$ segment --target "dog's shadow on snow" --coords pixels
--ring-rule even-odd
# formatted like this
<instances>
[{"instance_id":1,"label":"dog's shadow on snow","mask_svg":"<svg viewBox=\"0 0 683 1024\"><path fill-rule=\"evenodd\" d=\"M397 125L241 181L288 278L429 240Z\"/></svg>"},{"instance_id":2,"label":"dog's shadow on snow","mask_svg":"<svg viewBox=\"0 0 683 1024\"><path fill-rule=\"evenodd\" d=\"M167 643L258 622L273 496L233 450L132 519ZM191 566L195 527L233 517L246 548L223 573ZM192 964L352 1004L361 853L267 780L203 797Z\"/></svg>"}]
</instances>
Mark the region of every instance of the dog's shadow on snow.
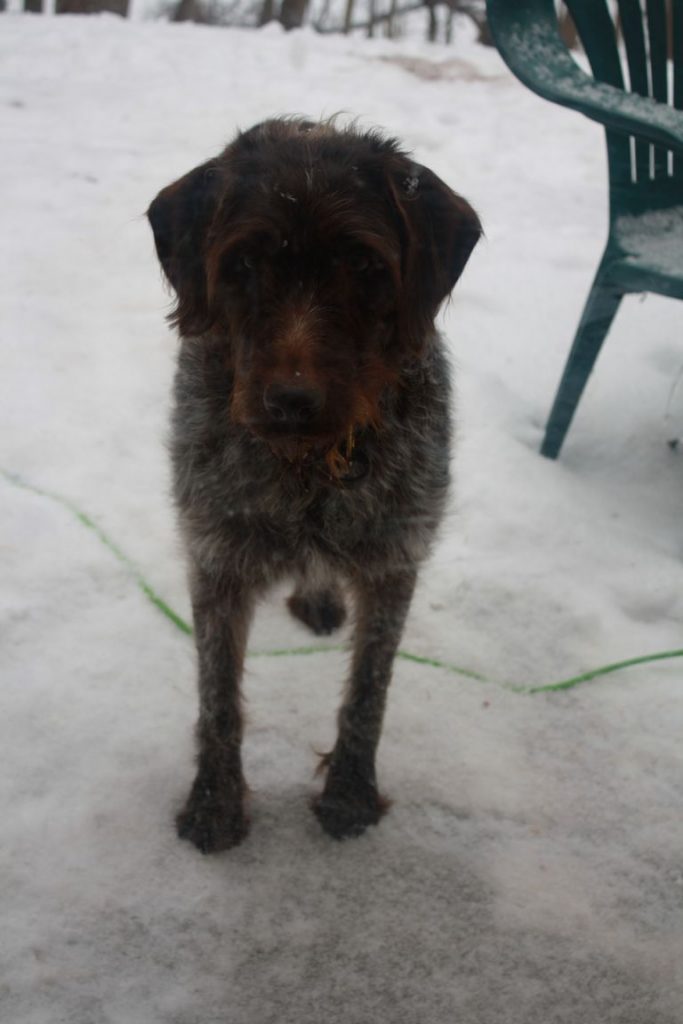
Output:
<instances>
[{"instance_id":1,"label":"dog's shadow on snow","mask_svg":"<svg viewBox=\"0 0 683 1024\"><path fill-rule=\"evenodd\" d=\"M489 869L490 842L516 824L446 805L435 793L419 803L398 801L384 821L358 839L336 842L323 834L308 807L311 787L286 785L252 794L253 828L247 840L234 850L206 859L185 844L174 849L169 870L184 881L183 890L197 886L193 897L171 915L197 993L197 1019L204 1019L223 979L226 1000L239 1000L231 1022L385 1021L443 1022L462 1012L462 1019L547 1024L547 1020L617 1020L609 1015L618 1006L620 1024L642 1024L641 1001L647 995L648 977L597 938L573 932L551 915L542 927L536 918L511 918L501 911L499 885ZM673 1024L650 1004L648 1022ZM211 983L202 995L203 976L211 973Z\"/></svg>"}]
</instances>

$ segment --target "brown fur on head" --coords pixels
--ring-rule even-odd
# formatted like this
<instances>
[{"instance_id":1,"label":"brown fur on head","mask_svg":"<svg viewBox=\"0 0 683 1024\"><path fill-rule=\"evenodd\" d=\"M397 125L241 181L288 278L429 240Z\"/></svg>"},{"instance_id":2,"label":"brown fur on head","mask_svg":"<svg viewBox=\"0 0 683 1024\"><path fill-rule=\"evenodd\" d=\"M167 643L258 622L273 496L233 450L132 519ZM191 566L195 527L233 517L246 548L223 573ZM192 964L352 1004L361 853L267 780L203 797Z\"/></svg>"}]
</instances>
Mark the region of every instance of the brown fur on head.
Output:
<instances>
[{"instance_id":1,"label":"brown fur on head","mask_svg":"<svg viewBox=\"0 0 683 1024\"><path fill-rule=\"evenodd\" d=\"M480 234L479 220L470 206L429 170L413 163L394 141L374 132L294 119L274 119L241 134L217 157L163 189L148 210L161 265L178 298L172 317L184 337L210 334L225 339L226 359L235 377L229 415L293 461L312 451L326 453L332 473L342 444L358 428L381 425L381 395L399 382L401 367L418 356L433 329L434 316L460 275Z\"/></svg>"}]
</instances>

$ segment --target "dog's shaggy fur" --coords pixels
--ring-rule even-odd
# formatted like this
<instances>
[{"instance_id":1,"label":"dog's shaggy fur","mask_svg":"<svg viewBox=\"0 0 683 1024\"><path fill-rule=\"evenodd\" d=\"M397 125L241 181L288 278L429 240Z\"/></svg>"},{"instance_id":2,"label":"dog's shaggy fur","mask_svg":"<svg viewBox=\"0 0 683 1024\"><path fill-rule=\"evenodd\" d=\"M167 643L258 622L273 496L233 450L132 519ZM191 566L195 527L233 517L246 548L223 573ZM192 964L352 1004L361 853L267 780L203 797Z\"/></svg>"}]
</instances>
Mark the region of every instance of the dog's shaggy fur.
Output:
<instances>
[{"instance_id":1,"label":"dog's shaggy fur","mask_svg":"<svg viewBox=\"0 0 683 1024\"><path fill-rule=\"evenodd\" d=\"M344 591L355 604L354 654L335 747L323 760L327 780L313 807L324 830L338 839L359 834L387 808L377 789L374 765L392 664L414 588L417 569L428 552L445 503L449 479L449 370L433 317L460 275L481 231L471 207L428 170L412 162L395 141L375 132L295 119L273 119L241 134L218 156L161 191L148 212L161 265L178 298L173 317L182 339L175 389L172 448L176 500L188 555L199 669L198 772L184 808L177 817L178 833L205 852L229 848L244 838L248 828L240 750L242 735L240 680L252 607L267 587L287 574L296 580L289 610L317 633L329 633L345 619Z\"/></svg>"}]
</instances>

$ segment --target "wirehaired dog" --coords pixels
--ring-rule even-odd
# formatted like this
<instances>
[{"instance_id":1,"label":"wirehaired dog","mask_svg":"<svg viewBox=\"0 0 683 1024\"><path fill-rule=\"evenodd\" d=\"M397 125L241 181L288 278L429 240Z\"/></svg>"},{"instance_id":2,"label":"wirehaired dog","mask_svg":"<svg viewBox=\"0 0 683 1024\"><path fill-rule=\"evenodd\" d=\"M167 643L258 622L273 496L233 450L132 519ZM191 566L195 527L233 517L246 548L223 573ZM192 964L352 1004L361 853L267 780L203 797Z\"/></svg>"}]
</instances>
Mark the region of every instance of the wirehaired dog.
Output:
<instances>
[{"instance_id":1,"label":"wirehaired dog","mask_svg":"<svg viewBox=\"0 0 683 1024\"><path fill-rule=\"evenodd\" d=\"M460 275L481 232L478 218L467 202L380 132L287 118L269 120L239 135L222 153L162 190L148 209L159 261L178 299L171 317L181 336L172 439L175 496L188 557L199 671L198 771L186 803L177 818L178 833L206 853L239 844L249 830L240 752L243 728L239 685L254 602L270 585L287 575L296 581L289 610L318 634L329 633L345 620L344 593L351 595L356 613L353 657L334 748L323 760L327 779L312 807L325 831L337 839L359 835L387 809L376 784L375 759L392 665L413 592L418 567L427 554L445 505L449 478L449 369L434 323L436 312Z\"/></svg>"}]
</instances>

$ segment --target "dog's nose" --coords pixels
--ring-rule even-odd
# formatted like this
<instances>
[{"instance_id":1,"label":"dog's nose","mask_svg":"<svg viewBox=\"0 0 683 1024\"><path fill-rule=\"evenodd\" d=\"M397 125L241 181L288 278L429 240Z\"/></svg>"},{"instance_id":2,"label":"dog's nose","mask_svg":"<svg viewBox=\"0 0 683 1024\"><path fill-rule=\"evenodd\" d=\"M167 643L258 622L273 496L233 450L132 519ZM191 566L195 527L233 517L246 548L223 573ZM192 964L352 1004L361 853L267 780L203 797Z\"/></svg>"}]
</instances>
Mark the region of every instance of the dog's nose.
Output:
<instances>
[{"instance_id":1,"label":"dog's nose","mask_svg":"<svg viewBox=\"0 0 683 1024\"><path fill-rule=\"evenodd\" d=\"M271 383L266 388L264 394L264 406L272 419L284 425L288 424L300 426L310 423L322 409L324 398L323 393L318 388L278 383Z\"/></svg>"}]
</instances>

